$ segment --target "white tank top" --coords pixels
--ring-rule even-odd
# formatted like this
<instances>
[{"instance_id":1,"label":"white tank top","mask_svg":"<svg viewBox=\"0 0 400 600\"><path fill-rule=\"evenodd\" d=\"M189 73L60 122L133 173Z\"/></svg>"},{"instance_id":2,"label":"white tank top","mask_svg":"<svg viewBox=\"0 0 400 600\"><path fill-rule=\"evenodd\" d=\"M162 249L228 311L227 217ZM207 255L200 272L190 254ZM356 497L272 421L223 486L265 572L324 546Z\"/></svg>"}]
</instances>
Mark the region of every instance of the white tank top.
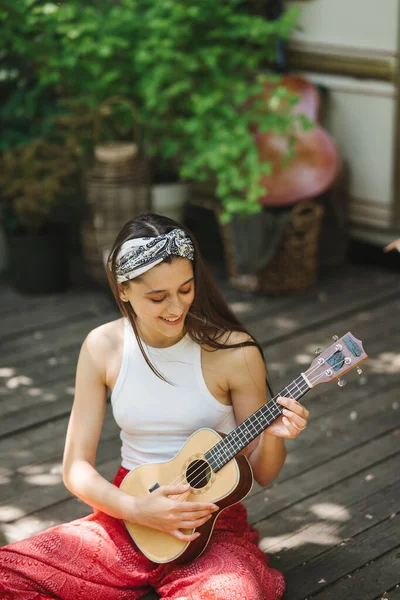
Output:
<instances>
[{"instance_id":1,"label":"white tank top","mask_svg":"<svg viewBox=\"0 0 400 600\"><path fill-rule=\"evenodd\" d=\"M168 461L175 456L190 435L200 428L208 427L226 434L236 426L232 405L223 405L210 393L204 380L201 363L201 347L190 339L188 334L176 344L167 348L154 348L143 344L146 353L153 364L166 379L176 385L171 385L155 375L144 359L129 321L124 318L124 346L122 364L111 398L114 417L121 430L122 448L121 446L122 466L130 470L143 463Z\"/></svg>"}]
</instances>

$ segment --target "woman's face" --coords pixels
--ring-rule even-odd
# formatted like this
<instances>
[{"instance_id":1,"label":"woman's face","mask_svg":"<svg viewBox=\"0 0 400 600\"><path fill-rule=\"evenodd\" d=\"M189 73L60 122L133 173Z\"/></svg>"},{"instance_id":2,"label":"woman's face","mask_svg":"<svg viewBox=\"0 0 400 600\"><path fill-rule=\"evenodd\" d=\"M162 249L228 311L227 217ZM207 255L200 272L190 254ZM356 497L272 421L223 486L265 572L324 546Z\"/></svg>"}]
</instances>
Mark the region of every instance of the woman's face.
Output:
<instances>
[{"instance_id":1,"label":"woman's face","mask_svg":"<svg viewBox=\"0 0 400 600\"><path fill-rule=\"evenodd\" d=\"M171 345L182 338L184 327L185 318L194 299L194 276L192 260L184 258L174 258L171 263L162 262L139 277L129 282L129 286L120 286L120 296L123 301L129 301L136 315L136 322L142 338L150 346L161 347Z\"/></svg>"}]
</instances>

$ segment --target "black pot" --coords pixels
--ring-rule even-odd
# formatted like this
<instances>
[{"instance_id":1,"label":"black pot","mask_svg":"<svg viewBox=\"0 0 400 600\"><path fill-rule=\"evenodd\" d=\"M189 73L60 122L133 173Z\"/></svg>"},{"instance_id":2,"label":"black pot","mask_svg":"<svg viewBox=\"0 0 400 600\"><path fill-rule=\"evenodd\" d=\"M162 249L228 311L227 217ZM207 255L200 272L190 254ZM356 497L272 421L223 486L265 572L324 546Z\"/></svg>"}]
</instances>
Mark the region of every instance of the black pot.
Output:
<instances>
[{"instance_id":1,"label":"black pot","mask_svg":"<svg viewBox=\"0 0 400 600\"><path fill-rule=\"evenodd\" d=\"M7 239L8 249L9 279L12 285L18 290L24 293L35 294L45 294L65 292L69 285L69 261L68 238L66 229L62 227L56 227L49 231L41 233L12 234L8 232Z\"/></svg>"}]
</instances>

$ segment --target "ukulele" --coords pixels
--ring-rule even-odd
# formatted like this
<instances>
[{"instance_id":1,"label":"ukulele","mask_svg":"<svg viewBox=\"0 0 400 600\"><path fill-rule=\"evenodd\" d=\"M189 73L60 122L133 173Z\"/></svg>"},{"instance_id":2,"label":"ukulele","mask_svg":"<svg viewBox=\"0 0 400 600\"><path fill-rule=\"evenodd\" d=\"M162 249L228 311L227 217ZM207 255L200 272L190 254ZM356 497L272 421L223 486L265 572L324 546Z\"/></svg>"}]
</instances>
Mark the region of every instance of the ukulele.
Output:
<instances>
[{"instance_id":1,"label":"ukulele","mask_svg":"<svg viewBox=\"0 0 400 600\"><path fill-rule=\"evenodd\" d=\"M198 557L205 549L211 536L215 522L221 511L245 498L252 488L253 478L251 467L247 459L241 451L282 414L283 407L276 402L278 396L287 396L298 400L317 385L339 379L339 386L344 384L340 376L356 367L360 375L363 371L357 366L368 358L360 341L349 332L341 338L334 337L335 342L312 361L310 367L239 425L227 434L222 434L208 428L201 428L192 434L175 457L165 462L144 464L135 468L126 475L120 487L125 492L133 496L147 496L162 485L190 484L190 490L178 496L170 496L185 502L198 501L215 503L219 508L208 521L199 527L184 531L190 533L199 532L201 536L190 542L179 540L171 534L124 520L129 533L140 550L150 560L160 564L174 561L178 564L184 564Z\"/></svg>"}]
</instances>

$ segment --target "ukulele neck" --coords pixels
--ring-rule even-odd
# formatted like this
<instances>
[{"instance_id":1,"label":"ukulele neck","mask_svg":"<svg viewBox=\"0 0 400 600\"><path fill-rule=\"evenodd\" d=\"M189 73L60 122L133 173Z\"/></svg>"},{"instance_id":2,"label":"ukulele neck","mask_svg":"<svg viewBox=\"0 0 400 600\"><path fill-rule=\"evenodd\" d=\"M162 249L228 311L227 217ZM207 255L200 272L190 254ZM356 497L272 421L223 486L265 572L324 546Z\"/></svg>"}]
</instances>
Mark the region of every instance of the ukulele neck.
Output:
<instances>
[{"instance_id":1,"label":"ukulele neck","mask_svg":"<svg viewBox=\"0 0 400 600\"><path fill-rule=\"evenodd\" d=\"M239 453L252 441L257 437L272 423L282 415L283 407L277 403L278 396L284 396L298 400L304 396L312 387L306 376L302 374L286 387L234 429L208 451L204 455L213 472L217 472Z\"/></svg>"}]
</instances>

